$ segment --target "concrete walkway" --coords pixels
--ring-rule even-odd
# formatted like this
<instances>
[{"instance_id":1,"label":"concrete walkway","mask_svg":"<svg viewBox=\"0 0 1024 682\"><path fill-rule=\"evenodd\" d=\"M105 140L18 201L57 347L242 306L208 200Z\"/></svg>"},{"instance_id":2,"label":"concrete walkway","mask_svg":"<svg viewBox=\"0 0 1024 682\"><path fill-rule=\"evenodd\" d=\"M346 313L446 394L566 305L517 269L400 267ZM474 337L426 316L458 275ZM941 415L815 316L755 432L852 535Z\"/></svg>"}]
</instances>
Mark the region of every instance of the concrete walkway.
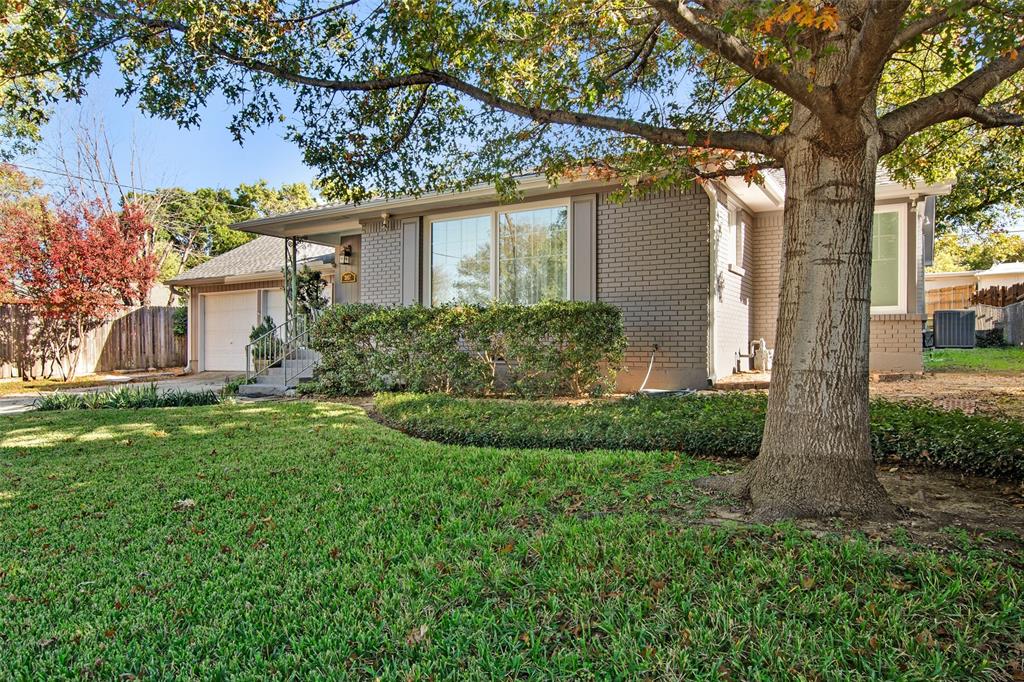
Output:
<instances>
[{"instance_id":1,"label":"concrete walkway","mask_svg":"<svg viewBox=\"0 0 1024 682\"><path fill-rule=\"evenodd\" d=\"M238 376L238 373L222 372L204 372L194 375L188 375L151 381L156 384L161 392L173 390L183 390L193 392L208 390L219 391L230 377ZM33 409L33 403L43 392L34 391L21 394L14 394L0 397L0 416L25 412ZM126 382L112 382L107 385L93 387L70 389L66 392L85 393L114 390L128 384L145 385L152 382L144 380Z\"/></svg>"}]
</instances>

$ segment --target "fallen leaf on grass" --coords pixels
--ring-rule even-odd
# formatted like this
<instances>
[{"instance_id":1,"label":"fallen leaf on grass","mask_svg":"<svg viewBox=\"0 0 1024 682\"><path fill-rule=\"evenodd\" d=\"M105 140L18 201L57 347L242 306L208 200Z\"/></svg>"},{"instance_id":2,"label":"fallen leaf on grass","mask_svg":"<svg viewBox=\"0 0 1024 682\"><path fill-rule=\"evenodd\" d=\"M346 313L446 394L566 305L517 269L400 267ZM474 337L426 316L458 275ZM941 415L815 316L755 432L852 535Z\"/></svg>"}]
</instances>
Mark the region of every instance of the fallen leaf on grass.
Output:
<instances>
[{"instance_id":1,"label":"fallen leaf on grass","mask_svg":"<svg viewBox=\"0 0 1024 682\"><path fill-rule=\"evenodd\" d=\"M193 499L189 498L185 498L175 502L173 507L174 511L182 512L191 510L195 508L197 504Z\"/></svg>"},{"instance_id":2,"label":"fallen leaf on grass","mask_svg":"<svg viewBox=\"0 0 1024 682\"><path fill-rule=\"evenodd\" d=\"M407 633L406 642L409 646L414 646L422 642L426 638L429 627L425 624L421 624L418 628L413 628Z\"/></svg>"}]
</instances>

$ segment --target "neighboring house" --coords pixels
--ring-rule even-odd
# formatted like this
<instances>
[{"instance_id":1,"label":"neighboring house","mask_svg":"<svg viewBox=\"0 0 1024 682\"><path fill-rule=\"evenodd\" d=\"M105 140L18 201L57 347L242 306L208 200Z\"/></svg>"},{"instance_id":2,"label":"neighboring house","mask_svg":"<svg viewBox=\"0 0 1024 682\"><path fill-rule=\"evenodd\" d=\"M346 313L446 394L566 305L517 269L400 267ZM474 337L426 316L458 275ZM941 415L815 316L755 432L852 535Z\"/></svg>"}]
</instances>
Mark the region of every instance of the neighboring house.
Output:
<instances>
[{"instance_id":1,"label":"neighboring house","mask_svg":"<svg viewBox=\"0 0 1024 682\"><path fill-rule=\"evenodd\" d=\"M497 300L528 304L547 297L608 302L622 309L629 347L619 389L635 390L644 378L653 348L658 346L649 388L702 387L750 366L750 343L762 338L773 348L779 292L784 185L779 173L756 185L734 178L658 192L619 204L611 199L615 186L604 180L582 179L550 188L542 176L520 179L521 202L499 205L494 188L481 186L462 193L369 201L360 205L332 205L240 223L235 228L263 235L304 240L330 252L351 253L350 264L335 267L335 300L397 305ZM873 372L921 372L921 333L924 316L924 266L930 250L935 195L949 193L950 184L908 188L880 176L877 188L872 280L871 365ZM231 252L184 274L173 283L192 286L190 364L193 370L238 368L245 365L237 344L228 351L220 336L256 323L261 290L280 286L280 276L268 276L284 262L280 240L267 251L262 275L235 271L228 259L245 263Z\"/></svg>"},{"instance_id":2,"label":"neighboring house","mask_svg":"<svg viewBox=\"0 0 1024 682\"><path fill-rule=\"evenodd\" d=\"M192 268L167 283L173 286L189 289L188 316L188 366L191 371L244 371L246 367L245 347L249 342L250 329L266 316L270 316L279 324L285 322L285 308L283 271L285 240L271 236L261 236L243 245ZM297 257L300 268L304 266L319 270L329 284L327 292L332 303L334 299L334 247L313 243L299 243Z\"/></svg>"},{"instance_id":3,"label":"neighboring house","mask_svg":"<svg viewBox=\"0 0 1024 682\"><path fill-rule=\"evenodd\" d=\"M1024 263L1014 262L995 265L987 270L980 270L945 272L928 272L925 276L926 304L926 314L930 319L936 310L955 310L969 308L980 302L995 306L1002 306L1016 300L1024 286Z\"/></svg>"},{"instance_id":4,"label":"neighboring house","mask_svg":"<svg viewBox=\"0 0 1024 682\"><path fill-rule=\"evenodd\" d=\"M1024 262L1012 262L1008 263L997 264L986 270L977 270L953 272L927 272L925 276L925 285L926 291L961 286L974 285L978 291L994 287L1008 287L1024 283Z\"/></svg>"}]
</instances>

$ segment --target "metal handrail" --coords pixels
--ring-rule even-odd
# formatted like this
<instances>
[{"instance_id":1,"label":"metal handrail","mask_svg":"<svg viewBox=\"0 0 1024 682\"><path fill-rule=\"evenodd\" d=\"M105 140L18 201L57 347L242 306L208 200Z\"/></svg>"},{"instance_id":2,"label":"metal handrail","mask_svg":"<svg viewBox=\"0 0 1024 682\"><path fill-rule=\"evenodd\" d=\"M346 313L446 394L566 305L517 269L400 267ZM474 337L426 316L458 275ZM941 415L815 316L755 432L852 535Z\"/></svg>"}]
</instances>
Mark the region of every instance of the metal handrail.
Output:
<instances>
[{"instance_id":1,"label":"metal handrail","mask_svg":"<svg viewBox=\"0 0 1024 682\"><path fill-rule=\"evenodd\" d=\"M314 310L307 315L299 316L296 320L295 333L288 341L289 353L293 355L291 363L283 362L284 380L286 386L290 385L292 379L299 376L315 364L316 360L309 348L309 342L310 330L312 326L320 316L320 311ZM306 357L299 356L297 351L306 351Z\"/></svg>"},{"instance_id":2,"label":"metal handrail","mask_svg":"<svg viewBox=\"0 0 1024 682\"><path fill-rule=\"evenodd\" d=\"M268 373L271 368L281 365L283 370L285 385L291 379L307 370L316 360L311 357L305 358L306 364L291 372L287 360L304 360L296 355L298 350L307 350L309 338L309 330L312 324L320 315L320 311L313 311L308 315L298 315L274 327L246 345L246 381L250 382L260 375ZM287 338L281 339L277 333L284 328L286 334L293 330L295 331ZM257 358L266 360L266 364L259 368L255 367Z\"/></svg>"}]
</instances>

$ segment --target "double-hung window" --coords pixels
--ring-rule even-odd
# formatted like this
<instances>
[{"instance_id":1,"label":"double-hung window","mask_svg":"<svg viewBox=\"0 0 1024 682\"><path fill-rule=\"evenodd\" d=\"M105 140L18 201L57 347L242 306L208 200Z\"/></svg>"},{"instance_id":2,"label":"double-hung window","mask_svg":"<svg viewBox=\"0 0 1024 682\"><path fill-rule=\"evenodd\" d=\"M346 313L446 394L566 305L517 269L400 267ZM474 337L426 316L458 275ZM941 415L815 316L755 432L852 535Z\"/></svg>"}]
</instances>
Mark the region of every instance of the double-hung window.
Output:
<instances>
[{"instance_id":1,"label":"double-hung window","mask_svg":"<svg viewBox=\"0 0 1024 682\"><path fill-rule=\"evenodd\" d=\"M429 220L429 300L431 304L456 303L477 304L495 300L505 303L532 304L545 300L563 300L568 298L569 262L569 210L567 202L553 205L502 209L472 215L448 217L442 216Z\"/></svg>"},{"instance_id":2,"label":"double-hung window","mask_svg":"<svg viewBox=\"0 0 1024 682\"><path fill-rule=\"evenodd\" d=\"M871 312L877 314L906 312L907 272L907 212L904 206L877 207L874 214L872 234L871 291Z\"/></svg>"}]
</instances>

